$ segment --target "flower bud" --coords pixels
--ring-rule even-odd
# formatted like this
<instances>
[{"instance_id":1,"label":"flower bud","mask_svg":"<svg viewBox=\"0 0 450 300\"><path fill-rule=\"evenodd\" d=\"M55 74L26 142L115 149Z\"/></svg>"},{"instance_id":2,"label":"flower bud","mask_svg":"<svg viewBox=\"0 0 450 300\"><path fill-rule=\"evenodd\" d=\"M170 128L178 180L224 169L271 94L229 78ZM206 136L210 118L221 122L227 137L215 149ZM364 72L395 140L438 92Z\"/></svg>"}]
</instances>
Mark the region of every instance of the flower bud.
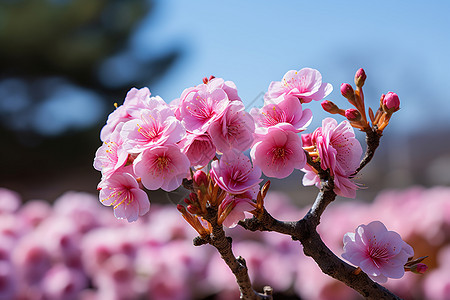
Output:
<instances>
[{"instance_id":1,"label":"flower bud","mask_svg":"<svg viewBox=\"0 0 450 300\"><path fill-rule=\"evenodd\" d=\"M193 178L194 183L199 187L206 186L208 185L208 177L205 172L201 171L203 170L199 170L194 173Z\"/></svg>"},{"instance_id":2,"label":"flower bud","mask_svg":"<svg viewBox=\"0 0 450 300\"><path fill-rule=\"evenodd\" d=\"M353 99L354 95L354 91L351 85L347 83L342 83L341 86L340 90L342 95L346 98L349 99Z\"/></svg>"},{"instance_id":3,"label":"flower bud","mask_svg":"<svg viewBox=\"0 0 450 300\"><path fill-rule=\"evenodd\" d=\"M332 114L338 114L340 111L339 107L332 102L327 100L326 100L321 103L323 109L328 112Z\"/></svg>"},{"instance_id":4,"label":"flower bud","mask_svg":"<svg viewBox=\"0 0 450 300\"><path fill-rule=\"evenodd\" d=\"M301 137L303 146L306 147L313 146L312 138L312 134L310 133L306 134L302 134Z\"/></svg>"},{"instance_id":5,"label":"flower bud","mask_svg":"<svg viewBox=\"0 0 450 300\"><path fill-rule=\"evenodd\" d=\"M195 203L198 202L198 198L196 193L191 192L189 195L189 198L191 203Z\"/></svg>"},{"instance_id":6,"label":"flower bud","mask_svg":"<svg viewBox=\"0 0 450 300\"><path fill-rule=\"evenodd\" d=\"M427 271L428 267L426 264L421 263L417 263L417 264L411 266L410 269L413 273L419 274L423 274Z\"/></svg>"},{"instance_id":7,"label":"flower bud","mask_svg":"<svg viewBox=\"0 0 450 300\"><path fill-rule=\"evenodd\" d=\"M353 122L357 122L361 120L361 113L356 109L347 109L345 112L345 116L349 121Z\"/></svg>"},{"instance_id":8,"label":"flower bud","mask_svg":"<svg viewBox=\"0 0 450 300\"><path fill-rule=\"evenodd\" d=\"M398 110L399 110L400 102L399 98L397 94L392 92L388 92L383 99L383 104L387 109L388 110L394 112Z\"/></svg>"},{"instance_id":9,"label":"flower bud","mask_svg":"<svg viewBox=\"0 0 450 300\"><path fill-rule=\"evenodd\" d=\"M361 68L356 72L355 77L355 84L356 86L361 88L364 84L367 77L363 68Z\"/></svg>"},{"instance_id":10,"label":"flower bud","mask_svg":"<svg viewBox=\"0 0 450 300\"><path fill-rule=\"evenodd\" d=\"M187 207L187 211L191 213L192 214L198 214L199 212L199 211L198 207L197 207L193 205L188 205Z\"/></svg>"},{"instance_id":11,"label":"flower bud","mask_svg":"<svg viewBox=\"0 0 450 300\"><path fill-rule=\"evenodd\" d=\"M185 213L186 211L184 206L180 204L177 204L177 211L178 209L181 213Z\"/></svg>"}]
</instances>

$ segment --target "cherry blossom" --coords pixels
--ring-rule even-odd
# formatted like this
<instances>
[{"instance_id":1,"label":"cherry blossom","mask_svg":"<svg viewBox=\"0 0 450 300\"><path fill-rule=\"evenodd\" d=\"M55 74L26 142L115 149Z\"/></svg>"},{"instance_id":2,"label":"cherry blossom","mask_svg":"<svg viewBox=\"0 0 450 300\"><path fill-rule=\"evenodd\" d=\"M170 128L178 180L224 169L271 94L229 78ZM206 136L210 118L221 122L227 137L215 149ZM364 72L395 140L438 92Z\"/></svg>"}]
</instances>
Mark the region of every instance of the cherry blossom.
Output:
<instances>
[{"instance_id":1,"label":"cherry blossom","mask_svg":"<svg viewBox=\"0 0 450 300\"><path fill-rule=\"evenodd\" d=\"M359 142L355 137L353 129L347 119L338 124L337 121L331 118L327 118L322 121L322 127L316 129L313 133L308 136L304 137L304 141L308 140L311 145L315 146L320 159L321 167L324 170L329 169L332 176L334 176L335 190L336 194L341 196L354 198L356 194L357 185L348 178L358 168L362 152L362 148ZM309 166L302 170L306 173L303 179L303 185L317 185L320 181L315 171Z\"/></svg>"},{"instance_id":2,"label":"cherry blossom","mask_svg":"<svg viewBox=\"0 0 450 300\"><path fill-rule=\"evenodd\" d=\"M266 99L265 104L262 109L253 108L250 112L258 126L263 129L280 124L287 123L293 125L297 133L305 130L312 120L312 111L308 109L303 110L300 102L297 97L290 95L282 95L277 98L270 99Z\"/></svg>"},{"instance_id":3,"label":"cherry blossom","mask_svg":"<svg viewBox=\"0 0 450 300\"><path fill-rule=\"evenodd\" d=\"M183 154L178 146L172 144L168 144L163 146L155 146L144 151L133 162L135 174L141 178L142 183L148 190L156 190L160 188L166 191L170 191L174 190L180 186L183 178L188 177L190 163L188 157L184 154Z\"/></svg>"},{"instance_id":4,"label":"cherry blossom","mask_svg":"<svg viewBox=\"0 0 450 300\"><path fill-rule=\"evenodd\" d=\"M103 181L99 185L100 193L99 195L101 203L106 206L113 206L114 210L114 215L119 219L126 219L130 222L136 221L138 217L144 215L149 211L150 203L147 194L139 188L139 184L133 176L127 173L120 174L115 174Z\"/></svg>"},{"instance_id":5,"label":"cherry blossom","mask_svg":"<svg viewBox=\"0 0 450 300\"><path fill-rule=\"evenodd\" d=\"M132 153L139 153L146 149L155 145L161 145L165 143L175 143L181 140L185 133L185 130L181 124L181 123L174 115L172 110L165 104L157 105L153 110L145 109L141 109L140 118L131 120L125 123L121 131L121 136L124 141L123 148Z\"/></svg>"},{"instance_id":6,"label":"cherry blossom","mask_svg":"<svg viewBox=\"0 0 450 300\"><path fill-rule=\"evenodd\" d=\"M278 178L284 178L290 175L294 169L302 169L306 163L306 157L302 147L302 141L299 135L296 134L293 126L288 124L292 130L286 130L287 126L284 128L280 128L276 126L268 128L267 134L260 136L256 143L252 146L250 154L254 165L260 167L262 171L266 176Z\"/></svg>"},{"instance_id":7,"label":"cherry blossom","mask_svg":"<svg viewBox=\"0 0 450 300\"><path fill-rule=\"evenodd\" d=\"M375 281L382 283L386 282L388 278L400 278L405 274L404 266L410 257L414 257L414 251L411 246L404 242L399 234L395 232L387 230L383 223L379 221L374 221L366 225L359 225L354 233L350 232L345 234L343 239L344 245L344 251L342 257L360 268Z\"/></svg>"},{"instance_id":8,"label":"cherry blossom","mask_svg":"<svg viewBox=\"0 0 450 300\"><path fill-rule=\"evenodd\" d=\"M257 167L252 165L249 158L241 152L234 149L223 154L220 160L212 162L210 174L212 179L219 185L222 190L232 194L241 194L257 185L262 181L261 176L261 170Z\"/></svg>"},{"instance_id":9,"label":"cherry blossom","mask_svg":"<svg viewBox=\"0 0 450 300\"><path fill-rule=\"evenodd\" d=\"M118 130L114 131L110 136L108 140L104 141L101 147L96 151L96 155L94 161L94 168L102 172L102 178L104 179L109 177L118 170L126 164L128 156L128 152L125 151L122 146L123 145L123 141L120 135L120 130L124 123L120 123L117 127Z\"/></svg>"},{"instance_id":10,"label":"cherry blossom","mask_svg":"<svg viewBox=\"0 0 450 300\"><path fill-rule=\"evenodd\" d=\"M319 71L309 68L304 68L298 71L290 70L285 74L280 82L277 81L270 84L267 95L271 98L276 98L283 94L291 95L299 98L302 103L308 103L314 100L319 101L330 94L332 90L332 84L322 82L322 77Z\"/></svg>"},{"instance_id":11,"label":"cherry blossom","mask_svg":"<svg viewBox=\"0 0 450 300\"><path fill-rule=\"evenodd\" d=\"M243 103L238 101L233 101L227 108L223 115L210 125L208 132L212 139L212 140L218 151L225 152L234 148L243 151L249 149L253 141L253 134L255 129L255 125L252 117L245 110Z\"/></svg>"},{"instance_id":12,"label":"cherry blossom","mask_svg":"<svg viewBox=\"0 0 450 300\"><path fill-rule=\"evenodd\" d=\"M4 213L12 213L18 209L21 203L20 196L19 194L10 190L3 188L0 187L0 215Z\"/></svg>"},{"instance_id":13,"label":"cherry blossom","mask_svg":"<svg viewBox=\"0 0 450 300\"><path fill-rule=\"evenodd\" d=\"M246 193L238 195L234 195L228 194L222 202L219 207L219 216L222 211L226 211L227 213L225 218L222 224L229 228L235 228L239 221L246 218L246 212L250 212L256 208L252 205L253 201L251 196L249 192Z\"/></svg>"},{"instance_id":14,"label":"cherry blossom","mask_svg":"<svg viewBox=\"0 0 450 300\"><path fill-rule=\"evenodd\" d=\"M187 131L185 138L179 142L178 146L179 145L182 150L182 152L186 154L190 162L190 166L198 167L202 167L208 164L212 160L216 153L216 149L209 134L205 133L199 134L195 134Z\"/></svg>"},{"instance_id":15,"label":"cherry blossom","mask_svg":"<svg viewBox=\"0 0 450 300\"><path fill-rule=\"evenodd\" d=\"M205 133L208 129L211 123L212 123L223 114L230 101L225 91L219 88L212 90L208 89L206 85L201 85L201 86L189 89L184 91L180 99L180 106L179 113L177 113L182 120L183 124L187 130L196 133Z\"/></svg>"},{"instance_id":16,"label":"cherry blossom","mask_svg":"<svg viewBox=\"0 0 450 300\"><path fill-rule=\"evenodd\" d=\"M231 81L225 81L224 79L220 78L213 78L207 82L208 89L212 90L217 89L222 89L227 95L230 101L241 101L241 99L238 95L237 89L235 84Z\"/></svg>"},{"instance_id":17,"label":"cherry blossom","mask_svg":"<svg viewBox=\"0 0 450 300\"><path fill-rule=\"evenodd\" d=\"M132 88L127 94L123 104L115 109L108 117L106 125L102 129L100 135L101 140L104 141L108 140L110 135L116 130L116 126L122 122L126 122L132 119L139 114L139 110L142 108L145 108L146 101L149 99L151 94L148 88L144 88L140 89Z\"/></svg>"}]
</instances>

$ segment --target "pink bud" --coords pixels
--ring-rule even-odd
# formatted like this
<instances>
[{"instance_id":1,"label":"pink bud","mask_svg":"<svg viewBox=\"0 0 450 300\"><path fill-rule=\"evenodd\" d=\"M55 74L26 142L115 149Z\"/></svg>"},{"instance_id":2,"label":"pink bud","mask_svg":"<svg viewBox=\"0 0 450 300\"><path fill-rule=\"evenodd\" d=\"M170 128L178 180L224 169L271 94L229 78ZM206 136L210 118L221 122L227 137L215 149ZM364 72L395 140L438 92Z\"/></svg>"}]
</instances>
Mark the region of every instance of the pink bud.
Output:
<instances>
[{"instance_id":1,"label":"pink bud","mask_svg":"<svg viewBox=\"0 0 450 300\"><path fill-rule=\"evenodd\" d=\"M179 204L177 204L177 209L182 213L186 211L183 205Z\"/></svg>"},{"instance_id":2,"label":"pink bud","mask_svg":"<svg viewBox=\"0 0 450 300\"><path fill-rule=\"evenodd\" d=\"M367 77L363 68L361 68L356 72L355 77L355 84L356 86L361 88L364 84Z\"/></svg>"},{"instance_id":3,"label":"pink bud","mask_svg":"<svg viewBox=\"0 0 450 300\"><path fill-rule=\"evenodd\" d=\"M198 201L198 198L196 193L191 192L189 195L189 200L190 198L191 203L194 203Z\"/></svg>"},{"instance_id":4,"label":"pink bud","mask_svg":"<svg viewBox=\"0 0 450 300\"><path fill-rule=\"evenodd\" d=\"M423 274L427 271L428 267L427 265L422 263L419 263L412 266L411 267L411 271L414 273L419 274Z\"/></svg>"},{"instance_id":5,"label":"pink bud","mask_svg":"<svg viewBox=\"0 0 450 300\"><path fill-rule=\"evenodd\" d=\"M350 121L357 122L361 120L361 116L360 112L356 109L347 109L345 112L345 117Z\"/></svg>"},{"instance_id":6,"label":"pink bud","mask_svg":"<svg viewBox=\"0 0 450 300\"><path fill-rule=\"evenodd\" d=\"M389 110L397 111L398 110L400 105L400 101L398 96L397 94L392 92L388 92L385 96L383 100L383 105Z\"/></svg>"},{"instance_id":7,"label":"pink bud","mask_svg":"<svg viewBox=\"0 0 450 300\"><path fill-rule=\"evenodd\" d=\"M192 214L197 214L199 211L197 207L193 205L188 205L187 207L187 211L191 213Z\"/></svg>"},{"instance_id":8,"label":"pink bud","mask_svg":"<svg viewBox=\"0 0 450 300\"><path fill-rule=\"evenodd\" d=\"M336 114L339 113L340 110L338 106L332 102L327 100L326 100L321 103L323 109L328 112L332 114Z\"/></svg>"},{"instance_id":9,"label":"pink bud","mask_svg":"<svg viewBox=\"0 0 450 300\"><path fill-rule=\"evenodd\" d=\"M312 134L308 133L310 134L303 134L301 135L302 141L303 146L306 147L313 146L312 138Z\"/></svg>"},{"instance_id":10,"label":"pink bud","mask_svg":"<svg viewBox=\"0 0 450 300\"><path fill-rule=\"evenodd\" d=\"M193 176L193 180L196 185L200 187L203 186L207 186L209 182L208 177L205 172L201 171L203 170L197 170Z\"/></svg>"},{"instance_id":11,"label":"pink bud","mask_svg":"<svg viewBox=\"0 0 450 300\"><path fill-rule=\"evenodd\" d=\"M342 95L346 98L348 99L352 99L354 96L354 91L351 85L347 83L342 83L341 86L340 90Z\"/></svg>"}]
</instances>

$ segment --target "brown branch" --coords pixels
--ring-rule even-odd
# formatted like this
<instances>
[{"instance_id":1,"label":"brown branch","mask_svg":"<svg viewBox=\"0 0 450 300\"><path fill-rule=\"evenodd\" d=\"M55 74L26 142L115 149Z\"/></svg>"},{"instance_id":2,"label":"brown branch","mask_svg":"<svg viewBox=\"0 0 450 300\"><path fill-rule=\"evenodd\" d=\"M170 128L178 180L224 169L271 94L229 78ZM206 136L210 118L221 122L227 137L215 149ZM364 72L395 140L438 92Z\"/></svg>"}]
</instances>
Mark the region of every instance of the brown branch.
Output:
<instances>
[{"instance_id":1,"label":"brown branch","mask_svg":"<svg viewBox=\"0 0 450 300\"><path fill-rule=\"evenodd\" d=\"M356 268L349 265L336 256L323 242L316 230L311 230L308 235L303 235L306 236L299 241L302 243L305 255L312 257L324 273L344 283L358 292L367 299L401 299L379 284L374 282L363 272L356 275L355 273ZM307 224L305 227L309 227Z\"/></svg>"},{"instance_id":2,"label":"brown branch","mask_svg":"<svg viewBox=\"0 0 450 300\"><path fill-rule=\"evenodd\" d=\"M249 277L245 259L241 257L235 257L232 250L232 243L231 238L227 237L226 236L222 226L217 224L217 210L211 207L207 207L208 213L204 218L212 225L212 231L210 235L205 237L198 237L194 239L194 245L210 244L216 248L220 254L222 259L223 259L234 275L238 284L241 295L239 299L248 299L255 300L262 299L267 300L272 299L271 290L270 288L266 288L264 294L260 294L253 290L250 278Z\"/></svg>"},{"instance_id":3,"label":"brown branch","mask_svg":"<svg viewBox=\"0 0 450 300\"><path fill-rule=\"evenodd\" d=\"M366 140L367 148L364 156L360 163L360 165L357 169L350 177L353 177L361 171L372 159L374 155L376 150L380 144L380 140L382 136L382 132L379 132L377 126L374 126L370 131L366 131Z\"/></svg>"},{"instance_id":4,"label":"brown branch","mask_svg":"<svg viewBox=\"0 0 450 300\"><path fill-rule=\"evenodd\" d=\"M333 190L333 181L327 182L322 182L322 187L314 203L309 211L302 219L297 222L286 222L280 221L272 217L265 209L260 216L239 222L239 225L249 230L272 231L290 235L293 240L298 240L302 244L305 255L312 257L324 273L344 283L368 299L401 299L379 284L374 282L364 273L355 274L356 268L348 264L335 255L323 242L316 229L320 223L320 219L327 206L335 200L336 195Z\"/></svg>"}]
</instances>

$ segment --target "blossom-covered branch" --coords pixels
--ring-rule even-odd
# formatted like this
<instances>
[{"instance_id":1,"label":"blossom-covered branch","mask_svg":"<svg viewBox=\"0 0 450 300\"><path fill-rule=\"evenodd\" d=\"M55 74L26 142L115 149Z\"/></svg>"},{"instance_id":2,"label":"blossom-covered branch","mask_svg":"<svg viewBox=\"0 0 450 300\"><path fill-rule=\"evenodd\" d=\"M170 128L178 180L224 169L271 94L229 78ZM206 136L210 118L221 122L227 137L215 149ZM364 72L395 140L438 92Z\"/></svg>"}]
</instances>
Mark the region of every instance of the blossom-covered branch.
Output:
<instances>
[{"instance_id":1,"label":"blossom-covered branch","mask_svg":"<svg viewBox=\"0 0 450 300\"><path fill-rule=\"evenodd\" d=\"M312 110L303 106L327 97L332 91L331 84L324 82L319 71L309 68L304 69L288 71L280 81L272 81L264 98L264 106L247 112L233 82L214 77L204 78L202 84L185 89L179 98L168 104L159 97L151 96L149 89L133 89L128 93L123 105L118 107L110 116L101 133L103 144L96 153L94 167L102 173L102 179L98 186L102 205L113 206L116 217L134 221L148 211L150 206L147 194L141 189L173 191L182 185L191 192L184 205L177 206L183 217L200 235L193 243L198 245L207 243L213 245L234 274L243 299L269 298L269 294L258 294L252 288L245 260L234 256L230 239L225 236L223 226L233 228L239 223L242 227L255 231L274 231L288 235L302 243L306 255L313 257L323 272L347 284L365 296L373 299L396 298L378 284L372 284L369 278L335 256L324 244L316 229L326 208L338 196L355 198L358 187L353 178L373 157L381 136L392 115L399 107L398 95L390 92L382 96L379 108L375 114L369 107L368 118L362 88L366 79L364 69L357 70L355 77L355 90L348 84L341 85L341 93L354 108L343 110L331 101L322 101L322 107L328 112L344 116L346 120L339 122L332 118L324 118L322 126L309 133L300 135L310 125L313 115ZM274 219L263 205L270 184L260 187L261 175L282 179L288 177L296 168L305 173L302 182L304 186L315 185L320 191L307 215L297 222L284 222ZM361 161L362 148L355 136L353 127L366 133L368 146L365 156ZM397 268L393 273L388 272L382 276L402 273ZM392 259L397 255L394 250L387 259ZM250 149L250 159L243 153Z\"/></svg>"}]
</instances>

